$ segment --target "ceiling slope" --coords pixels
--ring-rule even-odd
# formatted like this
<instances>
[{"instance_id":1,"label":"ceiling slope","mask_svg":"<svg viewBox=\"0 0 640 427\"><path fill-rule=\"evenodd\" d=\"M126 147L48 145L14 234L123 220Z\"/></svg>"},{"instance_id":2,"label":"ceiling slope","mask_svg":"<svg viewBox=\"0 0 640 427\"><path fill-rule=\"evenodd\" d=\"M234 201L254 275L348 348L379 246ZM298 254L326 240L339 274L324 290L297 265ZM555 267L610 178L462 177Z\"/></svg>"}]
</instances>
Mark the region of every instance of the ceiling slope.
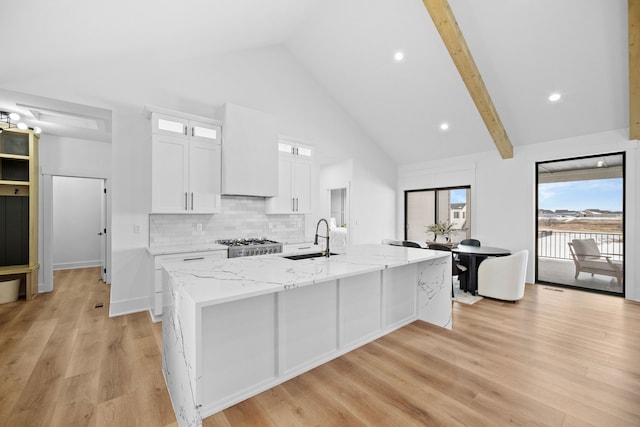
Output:
<instances>
[{"instance_id":1,"label":"ceiling slope","mask_svg":"<svg viewBox=\"0 0 640 427\"><path fill-rule=\"evenodd\" d=\"M497 112L474 60L447 0L422 0L444 43L482 118L502 158L507 159L513 157L513 147Z\"/></svg>"},{"instance_id":2,"label":"ceiling slope","mask_svg":"<svg viewBox=\"0 0 640 427\"><path fill-rule=\"evenodd\" d=\"M324 0L285 45L311 73L377 143L400 165L495 150L492 139L422 2L415 0ZM629 125L629 85L627 17L627 2L622 0L562 0L519 1L507 0L448 0L462 33L513 147L614 130L626 129ZM547 97L554 92L562 93L561 101L553 103ZM404 51L404 60L397 62L392 59L397 50ZM449 123L449 131L443 132L439 127L442 122Z\"/></svg>"}]
</instances>

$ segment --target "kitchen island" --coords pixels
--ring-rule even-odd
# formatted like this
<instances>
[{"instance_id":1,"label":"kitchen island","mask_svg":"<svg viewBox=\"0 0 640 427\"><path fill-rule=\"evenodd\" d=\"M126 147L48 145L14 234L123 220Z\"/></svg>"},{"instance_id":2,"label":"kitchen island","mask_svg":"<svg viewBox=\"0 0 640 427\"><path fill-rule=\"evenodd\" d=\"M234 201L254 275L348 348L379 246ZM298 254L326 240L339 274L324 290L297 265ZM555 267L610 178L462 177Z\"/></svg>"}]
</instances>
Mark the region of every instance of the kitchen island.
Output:
<instances>
[{"instance_id":1,"label":"kitchen island","mask_svg":"<svg viewBox=\"0 0 640 427\"><path fill-rule=\"evenodd\" d=\"M330 257L296 260L274 255L165 264L163 274L163 371L179 426L200 426L203 418L233 405L417 320L421 320L447 328L451 328L451 255L438 251L379 245L360 245L347 248L344 253Z\"/></svg>"}]
</instances>

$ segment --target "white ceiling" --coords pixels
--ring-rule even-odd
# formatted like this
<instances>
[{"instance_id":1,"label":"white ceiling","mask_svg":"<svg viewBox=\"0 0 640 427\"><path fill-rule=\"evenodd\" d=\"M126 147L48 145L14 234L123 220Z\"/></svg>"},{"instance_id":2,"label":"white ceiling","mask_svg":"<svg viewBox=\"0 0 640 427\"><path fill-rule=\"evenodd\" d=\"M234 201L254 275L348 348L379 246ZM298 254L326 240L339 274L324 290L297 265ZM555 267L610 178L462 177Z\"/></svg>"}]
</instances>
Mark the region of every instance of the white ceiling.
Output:
<instances>
[{"instance_id":1,"label":"white ceiling","mask_svg":"<svg viewBox=\"0 0 640 427\"><path fill-rule=\"evenodd\" d=\"M29 72L36 74L62 70L91 62L137 58L164 60L206 56L283 43L357 122L363 130L399 164L496 149L421 1L411 0L185 0L178 2L159 2L150 0L94 2L83 0L34 0L17 2L4 9L0 37L4 42L0 84ZM514 146L628 127L627 4L626 0L449 0L498 112ZM546 97L556 90L564 95L561 101L552 105ZM401 50L406 54L402 62L393 61L394 51ZM451 125L448 132L439 131L439 123L446 121ZM88 43L76 34L92 34Z\"/></svg>"}]
</instances>

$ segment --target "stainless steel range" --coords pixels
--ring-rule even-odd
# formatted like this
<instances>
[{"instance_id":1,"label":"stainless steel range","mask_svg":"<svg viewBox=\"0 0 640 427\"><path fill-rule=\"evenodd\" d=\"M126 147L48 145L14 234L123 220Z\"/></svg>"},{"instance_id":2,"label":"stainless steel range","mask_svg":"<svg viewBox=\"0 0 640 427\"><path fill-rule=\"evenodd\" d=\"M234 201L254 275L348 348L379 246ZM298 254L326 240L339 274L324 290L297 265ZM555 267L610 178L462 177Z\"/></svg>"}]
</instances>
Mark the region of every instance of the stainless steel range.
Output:
<instances>
[{"instance_id":1,"label":"stainless steel range","mask_svg":"<svg viewBox=\"0 0 640 427\"><path fill-rule=\"evenodd\" d=\"M268 254L278 253L282 253L283 247L282 243L269 240L266 238L248 238L246 239L236 239L218 240L216 243L228 246L228 258Z\"/></svg>"}]
</instances>

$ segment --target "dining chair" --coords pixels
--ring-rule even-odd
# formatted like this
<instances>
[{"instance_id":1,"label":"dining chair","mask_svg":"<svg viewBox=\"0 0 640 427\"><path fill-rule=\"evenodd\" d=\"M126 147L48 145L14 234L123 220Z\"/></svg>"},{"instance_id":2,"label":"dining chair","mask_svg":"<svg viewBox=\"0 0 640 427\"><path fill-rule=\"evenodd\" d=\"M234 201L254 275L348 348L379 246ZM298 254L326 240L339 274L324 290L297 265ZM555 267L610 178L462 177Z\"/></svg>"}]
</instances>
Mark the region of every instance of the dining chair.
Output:
<instances>
[{"instance_id":1,"label":"dining chair","mask_svg":"<svg viewBox=\"0 0 640 427\"><path fill-rule=\"evenodd\" d=\"M421 242L413 240L406 240L402 242L402 246L422 249L426 249L428 248L426 244L426 243Z\"/></svg>"},{"instance_id":2,"label":"dining chair","mask_svg":"<svg viewBox=\"0 0 640 427\"><path fill-rule=\"evenodd\" d=\"M457 276L460 283L460 289L466 292L467 285L466 284L467 280L468 268L460 263L454 258L452 253L452 277ZM445 251L451 252L451 248L448 246L435 243L428 244L428 249L436 250ZM454 297L453 277L452 280L452 285L451 296Z\"/></svg>"},{"instance_id":3,"label":"dining chair","mask_svg":"<svg viewBox=\"0 0 640 427\"><path fill-rule=\"evenodd\" d=\"M528 254L528 250L522 250L511 255L486 259L479 265L478 272L478 295L503 300L512 301L514 302L521 299L524 295L527 264Z\"/></svg>"},{"instance_id":4,"label":"dining chair","mask_svg":"<svg viewBox=\"0 0 640 427\"><path fill-rule=\"evenodd\" d=\"M481 246L481 242L479 240L475 239L465 239L458 243L464 245L479 247ZM470 257L469 255L459 254L458 257L458 262L468 268L470 267ZM481 259L485 259L484 257Z\"/></svg>"},{"instance_id":5,"label":"dining chair","mask_svg":"<svg viewBox=\"0 0 640 427\"><path fill-rule=\"evenodd\" d=\"M388 239L383 239L381 242L381 244L385 245L402 246L403 246L403 242L398 240Z\"/></svg>"}]
</instances>

